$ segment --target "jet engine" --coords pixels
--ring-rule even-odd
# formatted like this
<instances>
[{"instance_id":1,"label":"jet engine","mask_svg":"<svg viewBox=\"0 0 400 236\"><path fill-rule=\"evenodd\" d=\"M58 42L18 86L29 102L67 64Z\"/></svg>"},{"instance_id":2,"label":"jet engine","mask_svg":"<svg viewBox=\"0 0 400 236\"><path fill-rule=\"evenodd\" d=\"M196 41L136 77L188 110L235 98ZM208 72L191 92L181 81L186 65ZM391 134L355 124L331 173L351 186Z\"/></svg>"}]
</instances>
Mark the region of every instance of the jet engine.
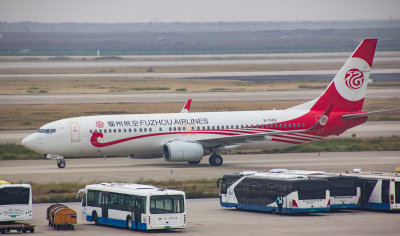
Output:
<instances>
[{"instance_id":1,"label":"jet engine","mask_svg":"<svg viewBox=\"0 0 400 236\"><path fill-rule=\"evenodd\" d=\"M200 162L202 159L204 155L204 150L202 145L198 143L187 142L183 141L175 141L167 143L163 146L163 156L166 161L173 162Z\"/></svg>"}]
</instances>

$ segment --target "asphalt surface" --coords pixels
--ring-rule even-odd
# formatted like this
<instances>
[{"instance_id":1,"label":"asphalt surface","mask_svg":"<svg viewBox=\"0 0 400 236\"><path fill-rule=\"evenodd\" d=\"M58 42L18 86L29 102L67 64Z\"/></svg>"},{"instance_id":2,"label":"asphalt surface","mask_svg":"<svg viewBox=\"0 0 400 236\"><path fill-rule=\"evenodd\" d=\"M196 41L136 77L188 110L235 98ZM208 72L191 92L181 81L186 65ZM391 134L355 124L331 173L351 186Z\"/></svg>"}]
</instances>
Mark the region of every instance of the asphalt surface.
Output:
<instances>
[{"instance_id":1,"label":"asphalt surface","mask_svg":"<svg viewBox=\"0 0 400 236\"><path fill-rule=\"evenodd\" d=\"M293 91L262 91L210 92L182 93L177 92L171 93L147 93L125 94L51 94L29 95L0 95L0 105L43 104L83 104L106 103L144 103L183 102L190 98L195 102L210 102L233 101L260 101L283 100L310 100L315 98L322 94L323 90L295 90ZM366 96L369 99L380 99L399 98L400 94L400 89L393 89L387 88L385 89L368 89Z\"/></svg>"},{"instance_id":2,"label":"asphalt surface","mask_svg":"<svg viewBox=\"0 0 400 236\"><path fill-rule=\"evenodd\" d=\"M251 155L226 155L224 164L219 167L212 167L207 164L205 159L199 166L190 166L184 163L173 164L167 163L160 159L144 160L133 160L126 158L100 159L81 159L69 160L66 169L57 169L55 161L45 160L15 161L0 161L0 179L19 181L47 182L84 181L103 181L134 182L139 178L164 179L220 178L223 174L243 170L263 170L273 168L283 168L334 171L341 172L355 168L361 168L365 171L379 171L388 172L393 170L400 162L400 151L395 152L361 152L325 153L287 154ZM218 199L187 200L187 228L183 230L178 230L142 232L132 232L125 229L105 226L97 226L92 223L81 220L80 207L79 203L65 203L78 212L78 223L74 230L56 231L48 225L46 218L46 208L51 204L38 204L33 206L33 220L29 222L37 226L35 234L44 235L130 235L134 234L155 235L299 235L398 235L400 222L400 212L395 213L348 210L334 213L314 213L303 215L285 215L280 217L274 214L234 210L220 207Z\"/></svg>"},{"instance_id":3,"label":"asphalt surface","mask_svg":"<svg viewBox=\"0 0 400 236\"><path fill-rule=\"evenodd\" d=\"M333 152L311 153L269 154L223 155L224 161L223 165L219 167L210 166L208 162L208 157L204 157L202 161L199 165L190 165L187 163L173 163L167 162L161 158L153 159L131 159L127 157L115 158L101 158L67 159L67 163L66 168L62 169L57 168L55 160L4 160L0 161L0 179L8 181L29 181L45 183L52 182L79 181L85 182L90 181L100 181L133 182L141 178L158 180L173 179L218 178L226 173L235 172L243 170L266 170L272 168L303 169L336 172L350 171L357 167L367 171L393 172L396 167L400 166L400 151L387 151L383 152Z\"/></svg>"},{"instance_id":4,"label":"asphalt surface","mask_svg":"<svg viewBox=\"0 0 400 236\"><path fill-rule=\"evenodd\" d=\"M125 229L105 226L97 226L90 222L84 221L80 219L81 208L79 203L65 203L78 213L78 223L73 230L57 231L49 227L45 216L46 208L51 204L44 204L34 205L33 209L34 219L32 223L36 225L35 234L44 235L84 235L88 236L117 235L202 235L210 236L211 235L231 236L236 235L283 235L287 236L296 235L327 235L339 235L343 236L348 235L398 235L400 220L400 214L392 213L360 211L349 210L332 213L313 213L305 215L284 215L280 217L276 215L265 213L242 211L226 208L222 208L219 204L219 199L196 199L187 201L187 228L183 230L155 231L145 232L133 232Z\"/></svg>"}]
</instances>

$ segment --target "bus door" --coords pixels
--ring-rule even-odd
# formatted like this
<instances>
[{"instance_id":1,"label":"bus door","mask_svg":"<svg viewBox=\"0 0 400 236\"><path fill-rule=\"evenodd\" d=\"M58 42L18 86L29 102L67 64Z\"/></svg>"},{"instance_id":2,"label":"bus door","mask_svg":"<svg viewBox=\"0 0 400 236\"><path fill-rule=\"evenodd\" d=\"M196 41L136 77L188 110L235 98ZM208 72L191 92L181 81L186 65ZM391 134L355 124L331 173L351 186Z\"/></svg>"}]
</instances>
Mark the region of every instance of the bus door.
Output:
<instances>
[{"instance_id":1,"label":"bus door","mask_svg":"<svg viewBox=\"0 0 400 236\"><path fill-rule=\"evenodd\" d=\"M400 181L396 181L395 184L394 193L395 191L395 202L396 204L400 204Z\"/></svg>"},{"instance_id":2,"label":"bus door","mask_svg":"<svg viewBox=\"0 0 400 236\"><path fill-rule=\"evenodd\" d=\"M135 225L135 229L140 230L142 229L141 224L141 219L142 213L144 209L144 202L142 198L134 198L133 203L133 218Z\"/></svg>"},{"instance_id":3,"label":"bus door","mask_svg":"<svg viewBox=\"0 0 400 236\"><path fill-rule=\"evenodd\" d=\"M362 179L361 182L361 201L362 207L368 207L368 203L371 195L374 189L377 182L377 180L369 179Z\"/></svg>"},{"instance_id":4,"label":"bus door","mask_svg":"<svg viewBox=\"0 0 400 236\"><path fill-rule=\"evenodd\" d=\"M109 193L104 193L104 191L101 195L101 199L102 213L102 217L104 221L105 224L106 222L108 217L109 201Z\"/></svg>"}]
</instances>

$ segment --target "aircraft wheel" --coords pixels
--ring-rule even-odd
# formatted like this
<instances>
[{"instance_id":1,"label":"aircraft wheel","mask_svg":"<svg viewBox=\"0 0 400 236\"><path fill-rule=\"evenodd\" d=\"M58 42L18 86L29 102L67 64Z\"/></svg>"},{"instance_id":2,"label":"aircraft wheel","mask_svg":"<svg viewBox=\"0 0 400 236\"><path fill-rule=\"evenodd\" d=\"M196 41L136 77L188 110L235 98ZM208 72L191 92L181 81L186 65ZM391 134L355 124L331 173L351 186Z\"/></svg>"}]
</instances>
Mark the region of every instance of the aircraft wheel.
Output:
<instances>
[{"instance_id":1,"label":"aircraft wheel","mask_svg":"<svg viewBox=\"0 0 400 236\"><path fill-rule=\"evenodd\" d=\"M219 155L214 153L210 156L209 161L210 165L214 166L218 166L222 165L223 161L223 158Z\"/></svg>"},{"instance_id":2,"label":"aircraft wheel","mask_svg":"<svg viewBox=\"0 0 400 236\"><path fill-rule=\"evenodd\" d=\"M220 155L216 155L215 159L214 160L214 164L215 166L219 166L222 165L223 161L223 159Z\"/></svg>"},{"instance_id":3,"label":"aircraft wheel","mask_svg":"<svg viewBox=\"0 0 400 236\"><path fill-rule=\"evenodd\" d=\"M58 162L57 163L58 168L65 168L66 164L65 160L62 160Z\"/></svg>"}]
</instances>

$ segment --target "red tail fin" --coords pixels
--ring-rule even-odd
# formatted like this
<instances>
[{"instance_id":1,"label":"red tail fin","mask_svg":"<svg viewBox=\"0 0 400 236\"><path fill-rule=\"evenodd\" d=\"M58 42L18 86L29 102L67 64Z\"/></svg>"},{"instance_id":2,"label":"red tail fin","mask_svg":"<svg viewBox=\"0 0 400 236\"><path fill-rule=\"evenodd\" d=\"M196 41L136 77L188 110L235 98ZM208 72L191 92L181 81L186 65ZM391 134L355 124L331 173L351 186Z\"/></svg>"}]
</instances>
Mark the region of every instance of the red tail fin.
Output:
<instances>
[{"instance_id":1,"label":"red tail fin","mask_svg":"<svg viewBox=\"0 0 400 236\"><path fill-rule=\"evenodd\" d=\"M377 39L364 39L361 43L334 78L325 91L320 97L310 102L303 104L303 108L307 107L312 110L326 110L330 105L334 105L334 110L347 111L357 111L362 109L366 91L377 42ZM301 105L293 109L301 108Z\"/></svg>"}]
</instances>

